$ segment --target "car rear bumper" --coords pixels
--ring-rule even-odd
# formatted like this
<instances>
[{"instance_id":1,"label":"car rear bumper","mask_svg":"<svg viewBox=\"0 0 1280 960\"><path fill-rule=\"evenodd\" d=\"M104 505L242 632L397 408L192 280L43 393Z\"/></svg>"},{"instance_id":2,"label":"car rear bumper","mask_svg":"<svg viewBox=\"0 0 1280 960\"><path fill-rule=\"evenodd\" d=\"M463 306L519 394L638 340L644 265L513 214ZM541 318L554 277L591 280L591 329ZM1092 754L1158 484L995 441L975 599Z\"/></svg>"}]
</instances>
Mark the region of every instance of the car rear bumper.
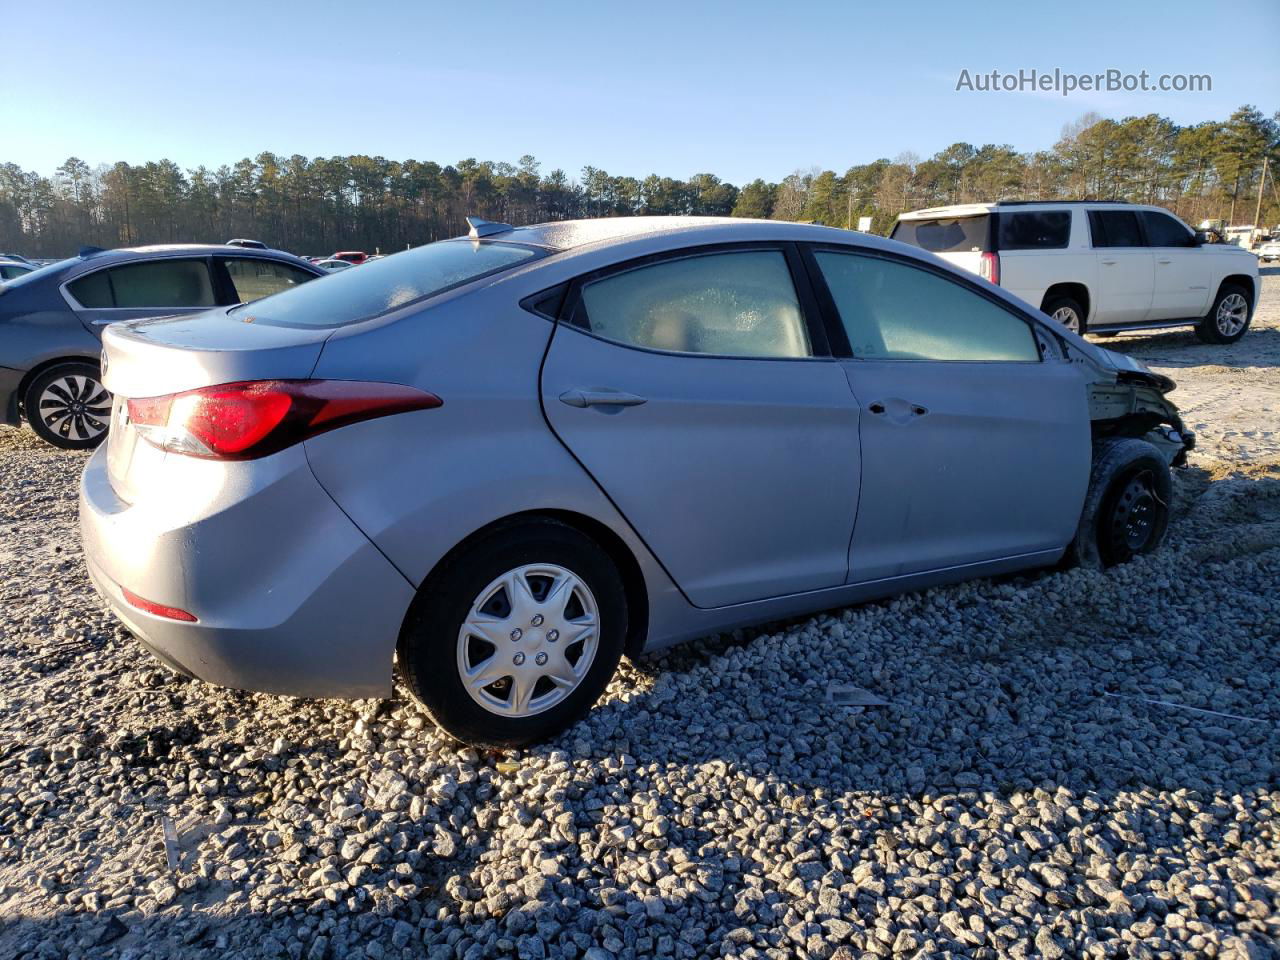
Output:
<instances>
[{"instance_id":1,"label":"car rear bumper","mask_svg":"<svg viewBox=\"0 0 1280 960\"><path fill-rule=\"evenodd\" d=\"M5 367L0 367L0 424L16 425L21 421L18 412L18 388L25 372Z\"/></svg>"},{"instance_id":2,"label":"car rear bumper","mask_svg":"<svg viewBox=\"0 0 1280 960\"><path fill-rule=\"evenodd\" d=\"M177 495L127 504L118 497L108 479L106 446L91 457L80 484L80 517L87 567L93 582L113 610L153 654L174 669L222 686L286 695L357 698L390 695L395 644L414 589L332 502L312 475L300 447L251 464L232 464L239 473L212 495L180 480L188 464L174 464ZM138 609L126 600L123 591L192 614L197 622L173 620ZM192 462L190 469L211 468L207 462Z\"/></svg>"}]
</instances>

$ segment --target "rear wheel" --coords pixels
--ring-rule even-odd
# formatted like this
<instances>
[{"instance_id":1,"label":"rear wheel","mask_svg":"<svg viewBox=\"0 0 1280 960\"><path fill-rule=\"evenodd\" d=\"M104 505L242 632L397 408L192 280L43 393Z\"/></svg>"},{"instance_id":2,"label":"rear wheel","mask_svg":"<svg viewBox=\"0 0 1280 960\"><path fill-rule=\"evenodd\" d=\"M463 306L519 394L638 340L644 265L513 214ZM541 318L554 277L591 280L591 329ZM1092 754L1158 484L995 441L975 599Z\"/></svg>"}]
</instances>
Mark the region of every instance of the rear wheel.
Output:
<instances>
[{"instance_id":1,"label":"rear wheel","mask_svg":"<svg viewBox=\"0 0 1280 960\"><path fill-rule=\"evenodd\" d=\"M1082 335L1085 331L1085 316L1084 311L1080 304L1072 298L1064 296L1053 296L1046 301L1042 309L1054 320L1073 332Z\"/></svg>"},{"instance_id":2,"label":"rear wheel","mask_svg":"<svg viewBox=\"0 0 1280 960\"><path fill-rule=\"evenodd\" d=\"M1109 438L1096 442L1088 491L1076 537L1065 559L1074 564L1095 568L1115 565L1156 550L1163 541L1168 525L1172 488L1169 468L1157 449L1147 441L1133 438Z\"/></svg>"},{"instance_id":3,"label":"rear wheel","mask_svg":"<svg viewBox=\"0 0 1280 960\"><path fill-rule=\"evenodd\" d=\"M35 377L28 387L23 400L25 416L37 435L49 443L64 449L88 449L98 446L106 435L110 421L111 397L102 385L98 366L85 362L67 362L52 367Z\"/></svg>"},{"instance_id":4,"label":"rear wheel","mask_svg":"<svg viewBox=\"0 0 1280 960\"><path fill-rule=\"evenodd\" d=\"M1238 341L1247 330L1251 319L1252 306L1248 290L1236 284L1225 284L1220 290L1209 311L1196 327L1197 336L1205 342L1223 344Z\"/></svg>"},{"instance_id":5,"label":"rear wheel","mask_svg":"<svg viewBox=\"0 0 1280 960\"><path fill-rule=\"evenodd\" d=\"M544 739L570 726L597 701L620 661L627 628L627 607L623 583L608 553L576 529L554 520L540 520L495 530L467 546L427 583L402 633L398 653L401 674L412 695L442 729L461 741L481 746L512 747Z\"/></svg>"}]
</instances>

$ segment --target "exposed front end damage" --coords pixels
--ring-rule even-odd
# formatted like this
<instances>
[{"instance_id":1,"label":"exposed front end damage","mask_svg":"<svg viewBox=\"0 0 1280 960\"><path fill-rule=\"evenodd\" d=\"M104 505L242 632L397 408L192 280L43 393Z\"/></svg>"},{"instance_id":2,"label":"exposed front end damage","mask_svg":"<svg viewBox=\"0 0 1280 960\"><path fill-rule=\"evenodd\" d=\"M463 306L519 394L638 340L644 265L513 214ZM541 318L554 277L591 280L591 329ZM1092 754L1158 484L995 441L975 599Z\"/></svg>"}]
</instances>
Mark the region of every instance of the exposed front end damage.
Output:
<instances>
[{"instance_id":1,"label":"exposed front end damage","mask_svg":"<svg viewBox=\"0 0 1280 960\"><path fill-rule=\"evenodd\" d=\"M1089 390L1089 412L1094 442L1106 438L1137 438L1146 440L1157 448L1170 466L1185 466L1188 451L1195 447L1195 434L1184 427L1177 408L1166 396L1177 387L1172 379L1155 372L1133 358L1098 347L1085 341L1074 338L1064 342L1070 360L1084 364L1092 374Z\"/></svg>"},{"instance_id":2,"label":"exposed front end damage","mask_svg":"<svg viewBox=\"0 0 1280 960\"><path fill-rule=\"evenodd\" d=\"M1115 383L1091 383L1089 394L1089 410L1094 441L1106 437L1128 437L1145 439L1158 449L1171 466L1185 466L1187 452L1195 447L1195 435L1184 427L1176 407L1168 400L1159 385L1140 382L1133 376L1121 376ZM1160 378L1169 384L1168 390L1173 388L1173 382L1167 378Z\"/></svg>"}]
</instances>

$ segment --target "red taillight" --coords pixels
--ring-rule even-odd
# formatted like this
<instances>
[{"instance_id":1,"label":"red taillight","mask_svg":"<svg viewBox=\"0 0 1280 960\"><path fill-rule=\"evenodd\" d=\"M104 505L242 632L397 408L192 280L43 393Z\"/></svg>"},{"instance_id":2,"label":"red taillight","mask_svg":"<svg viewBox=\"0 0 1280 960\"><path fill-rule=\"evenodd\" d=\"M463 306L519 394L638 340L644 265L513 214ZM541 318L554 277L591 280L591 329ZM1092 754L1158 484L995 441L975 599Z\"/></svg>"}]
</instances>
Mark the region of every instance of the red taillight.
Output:
<instances>
[{"instance_id":1,"label":"red taillight","mask_svg":"<svg viewBox=\"0 0 1280 960\"><path fill-rule=\"evenodd\" d=\"M999 285L1000 281L1000 277L999 258L997 253L991 252L985 252L981 254L979 269L979 275L993 284Z\"/></svg>"},{"instance_id":2,"label":"red taillight","mask_svg":"<svg viewBox=\"0 0 1280 960\"><path fill-rule=\"evenodd\" d=\"M197 622L197 617L181 609L160 604L142 598L122 586L122 592L125 599L131 606L160 617L186 622Z\"/></svg>"},{"instance_id":3,"label":"red taillight","mask_svg":"<svg viewBox=\"0 0 1280 960\"><path fill-rule=\"evenodd\" d=\"M269 380L223 384L161 397L127 400L129 419L144 439L167 451L208 459L243 460L266 456L315 435L350 423L408 411L441 407L442 401L435 395L404 385L332 380Z\"/></svg>"}]
</instances>

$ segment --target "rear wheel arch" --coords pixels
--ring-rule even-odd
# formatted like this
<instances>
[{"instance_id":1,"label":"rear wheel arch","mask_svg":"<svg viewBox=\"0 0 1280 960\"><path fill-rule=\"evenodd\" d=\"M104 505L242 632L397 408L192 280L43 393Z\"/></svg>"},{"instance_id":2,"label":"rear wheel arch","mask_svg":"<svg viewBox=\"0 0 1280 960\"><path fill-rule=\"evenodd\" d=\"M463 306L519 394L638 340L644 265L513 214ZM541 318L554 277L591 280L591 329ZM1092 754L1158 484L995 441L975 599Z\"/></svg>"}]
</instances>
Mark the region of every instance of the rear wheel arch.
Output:
<instances>
[{"instance_id":1,"label":"rear wheel arch","mask_svg":"<svg viewBox=\"0 0 1280 960\"><path fill-rule=\"evenodd\" d=\"M1087 323L1091 318L1092 303L1089 291L1085 284L1078 282L1063 282L1054 284L1045 291L1040 304L1042 311L1053 300L1060 298L1068 298L1078 304L1083 312L1083 320Z\"/></svg>"},{"instance_id":2,"label":"rear wheel arch","mask_svg":"<svg viewBox=\"0 0 1280 960\"><path fill-rule=\"evenodd\" d=\"M14 394L19 406L19 412L25 414L22 408L23 400L33 381L47 370L60 365L72 363L78 363L89 364L100 369L100 357L91 355L67 355L45 360L37 364L27 371L20 381Z\"/></svg>"},{"instance_id":3,"label":"rear wheel arch","mask_svg":"<svg viewBox=\"0 0 1280 960\"><path fill-rule=\"evenodd\" d=\"M411 622L423 597L427 594L433 582L451 561L478 541L500 531L546 520L556 521L572 528L592 540L608 554L622 579L628 610L628 628L624 649L625 655L634 656L642 652L648 631L648 590L640 565L632 551L618 534L602 521L574 511L555 509L536 509L509 515L487 523L462 539L441 558L421 582L404 620L406 625Z\"/></svg>"}]
</instances>

